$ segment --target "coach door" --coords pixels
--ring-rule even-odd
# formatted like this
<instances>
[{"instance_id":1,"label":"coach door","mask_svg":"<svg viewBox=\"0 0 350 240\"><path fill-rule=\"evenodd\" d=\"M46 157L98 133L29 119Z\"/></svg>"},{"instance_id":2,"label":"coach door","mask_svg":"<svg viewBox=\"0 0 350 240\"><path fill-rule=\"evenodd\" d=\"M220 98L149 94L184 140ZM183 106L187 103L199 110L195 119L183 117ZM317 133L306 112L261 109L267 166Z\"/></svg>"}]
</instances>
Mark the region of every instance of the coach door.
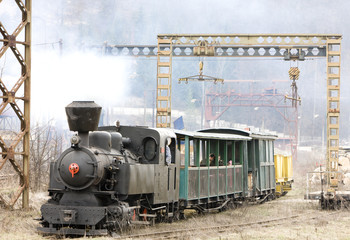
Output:
<instances>
[{"instance_id":1,"label":"coach door","mask_svg":"<svg viewBox=\"0 0 350 240\"><path fill-rule=\"evenodd\" d=\"M256 146L256 140L253 140L248 142L248 191L250 196L255 196L256 194L256 186L257 188L256 181L257 177L256 160L255 148Z\"/></svg>"},{"instance_id":2,"label":"coach door","mask_svg":"<svg viewBox=\"0 0 350 240\"><path fill-rule=\"evenodd\" d=\"M177 188L178 190L179 180L179 171L176 160L180 158L175 155L178 154L176 150L176 140L175 138L171 138L171 143L169 146L171 154L171 162L168 166L167 168L167 172L166 177L167 175L166 183L167 181L166 187L168 202L172 202L174 200L178 200L179 194ZM166 155L164 159L166 160Z\"/></svg>"}]
</instances>

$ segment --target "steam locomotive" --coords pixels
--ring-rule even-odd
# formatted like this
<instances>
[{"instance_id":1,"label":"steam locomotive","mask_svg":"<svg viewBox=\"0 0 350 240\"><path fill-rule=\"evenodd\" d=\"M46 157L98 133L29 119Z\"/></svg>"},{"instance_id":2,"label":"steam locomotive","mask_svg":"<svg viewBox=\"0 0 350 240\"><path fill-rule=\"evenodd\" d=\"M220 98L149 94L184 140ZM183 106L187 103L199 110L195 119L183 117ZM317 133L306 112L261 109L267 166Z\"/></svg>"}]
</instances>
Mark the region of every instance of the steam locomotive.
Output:
<instances>
[{"instance_id":1,"label":"steam locomotive","mask_svg":"<svg viewBox=\"0 0 350 240\"><path fill-rule=\"evenodd\" d=\"M107 235L131 225L177 220L183 217L185 209L194 209L200 212L207 212L234 207L237 203L248 199L261 201L275 197L275 170L273 156L273 143L276 136L233 129L208 129L196 132L180 131L169 129L156 129L145 127L123 126L112 126L98 127L101 107L93 102L77 101L65 107L70 130L78 133L71 138L71 147L64 151L50 167L49 201L41 207L42 217L39 232L46 234L81 235ZM209 157L212 153L216 158L213 162L209 162ZM170 160L166 161L167 156Z\"/></svg>"}]
</instances>

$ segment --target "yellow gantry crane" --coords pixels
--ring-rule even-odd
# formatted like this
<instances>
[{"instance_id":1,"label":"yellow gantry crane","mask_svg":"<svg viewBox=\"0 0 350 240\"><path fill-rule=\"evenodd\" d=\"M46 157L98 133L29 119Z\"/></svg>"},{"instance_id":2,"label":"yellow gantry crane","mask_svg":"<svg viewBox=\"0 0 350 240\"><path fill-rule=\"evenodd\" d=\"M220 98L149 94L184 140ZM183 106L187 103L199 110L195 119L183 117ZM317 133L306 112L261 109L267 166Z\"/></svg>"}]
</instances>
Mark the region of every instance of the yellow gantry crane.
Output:
<instances>
[{"instance_id":1,"label":"yellow gantry crane","mask_svg":"<svg viewBox=\"0 0 350 240\"><path fill-rule=\"evenodd\" d=\"M310 57L314 58L321 57L325 57L327 65L327 157L328 187L321 201L332 202L335 198L338 185L339 130L339 121L340 77L341 55L341 45L342 35L336 34L163 34L157 36L158 46L110 46L104 49L114 54L121 52L125 55L136 56L157 56L157 104L156 127L171 127L171 89L172 81L171 77L172 69L172 57L244 57L248 58L265 57L281 57L285 60L303 60ZM300 100L297 95L291 97L295 99L294 104ZM136 48L139 51L131 51Z\"/></svg>"},{"instance_id":2,"label":"yellow gantry crane","mask_svg":"<svg viewBox=\"0 0 350 240\"><path fill-rule=\"evenodd\" d=\"M171 60L173 56L190 57L198 56L215 57L284 57L285 60L303 60L308 57L326 57L327 69L327 163L328 188L323 195L322 193L321 201L328 202L332 205L336 198L336 191L338 187L339 128L340 78L341 54L341 42L342 36L334 34L224 34L185 34L183 35L172 34L168 35L158 35L158 60L157 65L158 73L166 66L169 70L168 75L157 74L157 127L170 127L171 123ZM169 58L166 63L159 60L165 55ZM169 85L160 84L165 77ZM163 89L167 89L168 95L161 94ZM297 95L291 97L295 99L294 104L299 100ZM168 51L162 51L162 47L168 49Z\"/></svg>"},{"instance_id":3,"label":"yellow gantry crane","mask_svg":"<svg viewBox=\"0 0 350 240\"><path fill-rule=\"evenodd\" d=\"M304 60L307 58L315 58L319 57L326 58L327 68L327 161L328 188L321 201L328 202L332 202L335 197L338 186L339 130L339 121L340 77L341 55L341 45L342 35L336 34L162 34L157 36L158 46L112 45L105 44L103 48L106 54L112 55L157 57L157 104L156 127L171 127L171 113L172 57L243 57L248 58L265 57L277 57L286 60ZM300 100L295 90L292 98L295 105ZM295 82L293 88L297 90Z\"/></svg>"}]
</instances>

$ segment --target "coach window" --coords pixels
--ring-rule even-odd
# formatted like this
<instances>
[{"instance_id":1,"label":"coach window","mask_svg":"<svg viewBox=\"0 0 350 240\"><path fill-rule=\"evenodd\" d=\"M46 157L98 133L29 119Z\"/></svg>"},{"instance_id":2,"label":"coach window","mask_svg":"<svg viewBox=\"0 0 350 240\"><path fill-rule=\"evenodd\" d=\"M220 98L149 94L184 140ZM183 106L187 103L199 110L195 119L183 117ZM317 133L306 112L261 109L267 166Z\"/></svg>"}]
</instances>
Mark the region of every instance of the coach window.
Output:
<instances>
[{"instance_id":1,"label":"coach window","mask_svg":"<svg viewBox=\"0 0 350 240\"><path fill-rule=\"evenodd\" d=\"M266 142L265 140L261 140L260 142L261 144L261 148L262 152L261 157L262 155L261 159L261 162L266 162Z\"/></svg>"},{"instance_id":2,"label":"coach window","mask_svg":"<svg viewBox=\"0 0 350 240\"><path fill-rule=\"evenodd\" d=\"M229 166L234 164L234 161L232 149L232 141L227 141L227 165Z\"/></svg>"},{"instance_id":3,"label":"coach window","mask_svg":"<svg viewBox=\"0 0 350 240\"><path fill-rule=\"evenodd\" d=\"M271 161L270 158L270 141L266 140L266 153L267 151L266 156L267 160L265 161L269 162Z\"/></svg>"},{"instance_id":4,"label":"coach window","mask_svg":"<svg viewBox=\"0 0 350 240\"><path fill-rule=\"evenodd\" d=\"M235 164L242 164L242 160L243 158L242 151L243 153L242 148L243 146L242 141L236 141L235 144Z\"/></svg>"},{"instance_id":5,"label":"coach window","mask_svg":"<svg viewBox=\"0 0 350 240\"><path fill-rule=\"evenodd\" d=\"M261 157L260 155L260 151L259 153L260 149L261 149L259 143L260 145L260 141L257 139L252 140L254 141L255 149L255 154L256 166L260 166Z\"/></svg>"},{"instance_id":6,"label":"coach window","mask_svg":"<svg viewBox=\"0 0 350 240\"><path fill-rule=\"evenodd\" d=\"M255 158L254 151L254 145L253 147L254 142L253 141L249 141L247 142L248 152L247 150L248 154L248 171L252 171L254 163Z\"/></svg>"},{"instance_id":7,"label":"coach window","mask_svg":"<svg viewBox=\"0 0 350 240\"><path fill-rule=\"evenodd\" d=\"M226 140L222 140L220 141L219 142L219 153L218 160L219 166L223 166L226 165L224 166L228 165L226 163L227 159L226 150Z\"/></svg>"},{"instance_id":8,"label":"coach window","mask_svg":"<svg viewBox=\"0 0 350 240\"><path fill-rule=\"evenodd\" d=\"M200 166L207 166L208 161L206 156L210 154L208 153L207 152L207 140L200 140L199 148L200 146L199 155L199 160Z\"/></svg>"},{"instance_id":9,"label":"coach window","mask_svg":"<svg viewBox=\"0 0 350 240\"><path fill-rule=\"evenodd\" d=\"M189 161L189 166L195 166L195 160L194 156L195 158L194 151L194 141L192 138L190 141L190 148L189 150L190 154L189 158L190 156Z\"/></svg>"},{"instance_id":10,"label":"coach window","mask_svg":"<svg viewBox=\"0 0 350 240\"><path fill-rule=\"evenodd\" d=\"M265 158L265 162L268 162L269 154L268 141L264 140L264 150L265 150L264 154Z\"/></svg>"},{"instance_id":11,"label":"coach window","mask_svg":"<svg viewBox=\"0 0 350 240\"><path fill-rule=\"evenodd\" d=\"M219 140L214 139L210 139L209 141L209 145L208 150L209 148L208 159L209 157L209 156L212 152L215 156L215 165L213 166L218 166L218 159L220 154L219 153ZM210 165L210 163L208 160L208 164ZM221 156L220 157L221 159Z\"/></svg>"},{"instance_id":12,"label":"coach window","mask_svg":"<svg viewBox=\"0 0 350 240\"><path fill-rule=\"evenodd\" d=\"M199 139L194 139L194 166L199 167L202 160L202 151L201 142L203 142Z\"/></svg>"},{"instance_id":13,"label":"coach window","mask_svg":"<svg viewBox=\"0 0 350 240\"><path fill-rule=\"evenodd\" d=\"M274 152L273 147L273 141L270 140L269 143L269 148L270 152L269 150L270 154L270 162L273 162L274 160L274 154L273 150Z\"/></svg>"},{"instance_id":14,"label":"coach window","mask_svg":"<svg viewBox=\"0 0 350 240\"><path fill-rule=\"evenodd\" d=\"M180 153L180 165L183 166L185 165L185 140L183 139L178 138L178 145Z\"/></svg>"},{"instance_id":15,"label":"coach window","mask_svg":"<svg viewBox=\"0 0 350 240\"><path fill-rule=\"evenodd\" d=\"M185 166L186 147L185 141L183 138L178 138L178 147L180 151L180 164L181 166ZM189 159L188 166L194 166L195 162L194 157L194 143L193 139L190 139L189 142ZM175 153L174 154L175 156Z\"/></svg>"},{"instance_id":16,"label":"coach window","mask_svg":"<svg viewBox=\"0 0 350 240\"><path fill-rule=\"evenodd\" d=\"M184 166L185 160L185 142L184 138L178 137L177 140L177 146L178 150L180 153L180 165L183 166Z\"/></svg>"}]
</instances>

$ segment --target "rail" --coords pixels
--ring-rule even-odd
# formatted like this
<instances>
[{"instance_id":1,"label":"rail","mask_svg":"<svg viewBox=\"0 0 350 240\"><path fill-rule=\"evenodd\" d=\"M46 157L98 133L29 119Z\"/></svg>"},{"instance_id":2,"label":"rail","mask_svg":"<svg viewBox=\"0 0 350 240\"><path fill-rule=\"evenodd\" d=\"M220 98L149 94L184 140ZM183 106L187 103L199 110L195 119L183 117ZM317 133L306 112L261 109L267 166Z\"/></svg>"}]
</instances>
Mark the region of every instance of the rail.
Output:
<instances>
[{"instance_id":1,"label":"rail","mask_svg":"<svg viewBox=\"0 0 350 240\"><path fill-rule=\"evenodd\" d=\"M296 214L298 215L293 215L286 217L276 218L260 221L256 221L247 223L237 224L231 224L211 226L192 228L187 228L165 231L148 233L120 236L120 239L133 239L156 238L163 239L168 238L172 239L180 237L179 236L181 233L181 238L186 237L183 235L189 235L195 232L199 232L211 230L215 230L219 232L224 232L226 228L231 230L235 229L239 229L249 227L256 225L259 225L264 227L268 227L272 222L274 226L285 224L285 221L292 219L295 219L303 217L308 216L307 214ZM333 212L331 213L321 213L320 215L307 217L309 220L313 219L320 218L321 215L328 216L335 214L338 212Z\"/></svg>"}]
</instances>

